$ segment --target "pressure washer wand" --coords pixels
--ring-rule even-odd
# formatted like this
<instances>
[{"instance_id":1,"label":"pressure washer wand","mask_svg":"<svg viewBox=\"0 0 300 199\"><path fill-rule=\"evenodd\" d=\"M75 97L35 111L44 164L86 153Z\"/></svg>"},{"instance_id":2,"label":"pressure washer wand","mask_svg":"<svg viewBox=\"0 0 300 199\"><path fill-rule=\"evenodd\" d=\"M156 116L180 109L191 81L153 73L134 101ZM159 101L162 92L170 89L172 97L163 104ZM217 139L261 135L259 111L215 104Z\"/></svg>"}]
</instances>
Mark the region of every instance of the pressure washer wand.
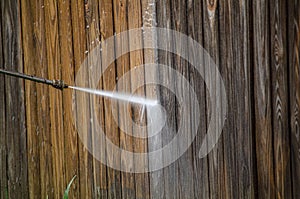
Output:
<instances>
[{"instance_id":1,"label":"pressure washer wand","mask_svg":"<svg viewBox=\"0 0 300 199\"><path fill-rule=\"evenodd\" d=\"M65 81L59 80L50 80L34 76L21 73L17 72L8 71L4 69L0 69L0 73L11 76L28 80L36 82L45 84L50 85L57 89L63 90L64 88L68 88L68 85L63 82Z\"/></svg>"}]
</instances>

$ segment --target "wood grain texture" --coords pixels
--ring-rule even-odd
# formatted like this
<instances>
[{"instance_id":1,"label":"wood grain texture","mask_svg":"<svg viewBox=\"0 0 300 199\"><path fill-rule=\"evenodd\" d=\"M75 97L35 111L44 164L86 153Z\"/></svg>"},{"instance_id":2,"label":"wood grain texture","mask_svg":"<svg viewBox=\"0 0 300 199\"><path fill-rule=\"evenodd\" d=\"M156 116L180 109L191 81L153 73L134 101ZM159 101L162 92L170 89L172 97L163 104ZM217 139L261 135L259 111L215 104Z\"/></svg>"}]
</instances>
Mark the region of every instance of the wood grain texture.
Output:
<instances>
[{"instance_id":1,"label":"wood grain texture","mask_svg":"<svg viewBox=\"0 0 300 199\"><path fill-rule=\"evenodd\" d=\"M54 197L61 197L64 192L66 181L64 171L64 140L62 102L62 93L58 90L50 88L49 91L49 103L50 113L47 118L50 119L51 124L51 128L52 154L53 167L54 185ZM48 73L48 79L61 79L61 62L60 58L61 54L59 46L60 45L59 40L58 12L60 12L58 9L58 2L45 0L44 4L45 14L45 34L47 35L46 40L46 50Z\"/></svg>"},{"instance_id":2,"label":"wood grain texture","mask_svg":"<svg viewBox=\"0 0 300 199\"><path fill-rule=\"evenodd\" d=\"M83 1L74 1L70 3L71 7L72 28L73 54L75 78L77 73L81 66L85 58L86 46L86 30L85 17L86 7ZM77 134L78 160L78 178L75 180L78 181L79 189L79 194L78 198L87 197L91 197L92 184L91 183L92 175L91 164L88 164L89 158L88 153L84 147L81 138L80 140ZM79 97L75 92L74 99L77 104L82 104L83 107L86 107L85 112L79 113L75 105L73 112L77 113L73 116L76 118L74 125L78 131L79 126L82 125L81 120L83 123L87 122L82 120L89 120L87 116L89 113L89 108L87 102L88 100L86 95L81 96ZM83 128L88 132L88 127L84 126Z\"/></svg>"},{"instance_id":3,"label":"wood grain texture","mask_svg":"<svg viewBox=\"0 0 300 199\"><path fill-rule=\"evenodd\" d=\"M300 5L299 1L293 1L288 4L288 41L289 45L288 51L289 59L289 83L290 119L290 135L291 143L290 141L291 159L291 173L293 198L300 198L300 193L298 188L300 184L300 172L299 168L300 164L300 143L299 137L300 131L299 125L300 117L300 70L300 15L299 13Z\"/></svg>"},{"instance_id":4,"label":"wood grain texture","mask_svg":"<svg viewBox=\"0 0 300 199\"><path fill-rule=\"evenodd\" d=\"M265 0L266 1L253 2L253 30L255 30L253 34L254 44L254 52L253 56L254 66L254 90L255 100L254 104L255 108L255 125L256 147L258 182L258 196L264 198L275 198L274 179L274 169L273 158L274 150L272 140L273 140L272 127L271 83L270 64L270 30L268 25L270 8L268 7L269 1Z\"/></svg>"},{"instance_id":5,"label":"wood grain texture","mask_svg":"<svg viewBox=\"0 0 300 199\"><path fill-rule=\"evenodd\" d=\"M5 94L5 78L2 74L0 77L0 115L0 144L0 174L0 198L5 198L7 193L7 170L6 153L7 155L6 148L6 137L5 120L6 110L5 103L6 105L5 99L6 101ZM0 68L3 69L4 58L3 51L3 42L2 31L0 31ZM0 9L0 27L2 27L2 9Z\"/></svg>"},{"instance_id":6,"label":"wood grain texture","mask_svg":"<svg viewBox=\"0 0 300 199\"><path fill-rule=\"evenodd\" d=\"M140 34L132 36L133 35L129 35L129 45L130 55L129 53L130 65L131 89L131 93L141 96L145 96L146 92L145 87L134 89L138 85L143 85L145 82L145 70L143 65L144 61L143 49L143 36L141 31ZM136 153L147 153L148 147L147 139L139 139L138 136L142 134L147 135L147 131L145 129L141 130L137 127L146 125L146 117L143 111L144 107L140 105L133 105L131 111L133 125L132 126L132 135L136 137L133 138L133 151ZM146 173L135 174L134 183L135 184L134 191L134 197L138 199L146 199L150 198L149 185L149 176L147 172L148 168L148 158L143 158L141 159L134 159L134 169L143 171ZM128 0L128 30L136 29L142 27L142 6L140 1ZM137 47L142 50L132 51L131 50Z\"/></svg>"},{"instance_id":7,"label":"wood grain texture","mask_svg":"<svg viewBox=\"0 0 300 199\"><path fill-rule=\"evenodd\" d=\"M90 0L92 1L85 1L85 7L86 35L86 41L87 50L90 54L97 45L97 41L99 41L100 28L99 25L99 6L97 1ZM100 166L99 161L92 157L93 168L92 172L93 178L90 183L93 183L86 188L91 189L91 198L95 198L99 195L97 186L98 188L100 181ZM103 119L103 108L98 106L98 103L102 104L101 99L95 102L95 98L90 94L89 99L90 112L88 116L92 117L95 112L101 117L97 119L100 124ZM94 122L91 118L90 125L90 129L91 137L90 143L92 146L92 150L96 152L96 146L100 143L96 143L95 136L98 130L93 126ZM87 61L88 65L101 66L100 54L101 53L97 52L97 58L87 57ZM97 70L98 71L102 71L100 67L99 69L94 71L88 70L88 74L89 76L87 80L89 82L88 87L94 87L91 82L94 78L93 77L95 73L98 74ZM102 85L100 81L97 85L99 89L102 89ZM87 176L90 178L92 176Z\"/></svg>"},{"instance_id":8,"label":"wood grain texture","mask_svg":"<svg viewBox=\"0 0 300 199\"><path fill-rule=\"evenodd\" d=\"M190 198L194 198L194 186L193 171L194 173L193 165L192 148L188 147L187 151L178 159L178 174L179 172L178 181L179 193L178 197L181 198L185 197ZM191 122L188 120L191 118L189 114L192 110L191 108L190 97L187 93L191 92L185 88L187 88L184 81L178 77L174 78L175 93L176 97L184 99L186 103L185 108L189 110L187 114L181 112L182 107L178 106L177 105L175 109L177 117L176 118L176 123L177 131L181 128L185 129L183 133L184 140L190 140L192 132L191 131ZM173 17L171 21L172 21L173 29L184 34L188 34L188 28L187 13L187 5L185 1L176 0L171 3L171 9L176 13ZM189 78L190 69L187 62L180 57L180 55L174 55L173 59L174 69L180 73L187 79ZM181 38L180 39L176 38L173 42L174 48L177 52L181 52L181 50L189 49L188 42ZM179 142L178 145L178 150L180 151L186 146ZM191 52L187 52L188 56Z\"/></svg>"},{"instance_id":9,"label":"wood grain texture","mask_svg":"<svg viewBox=\"0 0 300 199\"><path fill-rule=\"evenodd\" d=\"M127 133L119 128L120 134L120 148L129 151L133 151L133 143L132 130L132 125L128 116L132 114L130 108L124 103L120 102L118 105L118 113L119 127L122 126L127 127ZM123 32L128 30L129 19L129 1L125 0L122 0L113 2L114 8L114 27L116 34ZM131 93L131 80L127 78L128 79L121 79L130 69L130 53L123 55L116 60L116 70L118 81L117 91ZM133 173L129 173L121 172L122 192L122 198L135 198L135 179ZM120 37L120 39L116 39L115 47L115 51L118 52L120 48L120 50L129 49L129 39L128 34L124 34L123 33L124 37ZM125 157L121 154L121 158L121 168L126 168L130 170L134 170L134 161L133 156Z\"/></svg>"},{"instance_id":10,"label":"wood grain texture","mask_svg":"<svg viewBox=\"0 0 300 199\"><path fill-rule=\"evenodd\" d=\"M206 86L203 80L204 77L201 77L195 69L194 66L190 66L190 85L194 88L198 98L200 113L199 112L200 121L196 138L192 145L193 149L193 157L197 157L207 130L206 123L207 122L206 115L206 101L202 99L206 99ZM188 19L187 17L188 25L188 35L202 46L204 41L203 20L203 14L204 16L203 7L203 2L198 0L191 0L187 2L187 7ZM194 198L209 198L209 189L208 166L208 159L206 158L201 159L197 158L193 158L194 172ZM189 51L189 58L194 60L197 52ZM194 112L196 111L191 110L191 114L195 116L199 113ZM192 120L192 130L197 121ZM202 65L204 57L200 57ZM195 102L191 101L191 105Z\"/></svg>"},{"instance_id":11,"label":"wood grain texture","mask_svg":"<svg viewBox=\"0 0 300 199\"><path fill-rule=\"evenodd\" d=\"M27 161L26 130L24 84L23 80L15 78L5 78L5 84L6 98L5 102L6 112L5 118L6 137L5 141L6 143L6 152L7 186L6 191L9 198L28 198L27 167ZM23 71L23 66L21 46L21 31L19 2L16 0L12 1L2 1L0 5L1 11L1 18L2 22L1 25L2 37L6 39L2 40L3 56L3 68L14 71Z\"/></svg>"},{"instance_id":12,"label":"wood grain texture","mask_svg":"<svg viewBox=\"0 0 300 199\"><path fill-rule=\"evenodd\" d=\"M276 0L270 4L271 42L271 60L272 94L272 121L273 130L274 166L275 175L274 177L275 183L275 193L277 198L292 198L291 184L290 171L290 138L288 124L289 126L288 115L289 114L288 107L288 71L287 62L288 58L287 49L287 12L287 5L286 1Z\"/></svg>"},{"instance_id":13,"label":"wood grain texture","mask_svg":"<svg viewBox=\"0 0 300 199\"><path fill-rule=\"evenodd\" d=\"M41 183L41 195L43 196L54 197L54 183L52 178L53 172L52 154L50 153L52 145L50 125L51 125L48 117L50 113L49 104L49 87L45 85L36 87L37 118L38 128L36 129L36 133L38 137L39 151ZM36 1L36 9L32 12L36 14L35 20L31 22L30 26L34 27L33 28L37 49L35 55L37 58L35 63L32 63L35 68L35 72L34 74L40 77L47 77L48 75L46 48L45 21L44 1ZM32 48L29 45L28 48ZM31 67L30 65L25 67Z\"/></svg>"},{"instance_id":14,"label":"wood grain texture","mask_svg":"<svg viewBox=\"0 0 300 199\"><path fill-rule=\"evenodd\" d=\"M227 90L228 110L227 121L223 130L224 146L224 160L225 164L224 168L225 176L226 198L254 198L253 156L253 147L252 142L253 136L252 132L251 97L251 64L250 60L251 56L250 47L250 29L249 14L250 6L249 1L245 1L238 3L232 1L220 2L220 10L219 14L220 18L220 68ZM231 12L237 13L232 17Z\"/></svg>"},{"instance_id":15,"label":"wood grain texture","mask_svg":"<svg viewBox=\"0 0 300 199\"><path fill-rule=\"evenodd\" d=\"M28 152L27 156L28 162L28 170L29 198L40 198L41 194L40 162L40 156L39 137L37 133L37 129L39 129L39 125L36 121L38 120L37 109L37 88L35 83L29 82L25 82L26 104L26 116L27 138L27 142ZM35 21L39 21L40 15L36 12L36 8L38 3L37 1L22 1L21 7L22 13L22 38L23 42L24 64L24 72L28 74L36 74L36 68L39 67L38 60L36 54L41 51L40 49L40 45L36 45L36 38L38 38L39 33L39 29L36 29L34 26Z\"/></svg>"},{"instance_id":16,"label":"wood grain texture","mask_svg":"<svg viewBox=\"0 0 300 199\"><path fill-rule=\"evenodd\" d=\"M220 66L220 61L219 46L220 48L219 34L218 30L220 25L218 19L220 2L216 0L210 1L208 0L203 2L203 9L204 15L203 20L204 26L203 24L204 34L204 47L219 68L219 71L222 66ZM209 171L209 182L210 198L220 198L225 197L225 192L226 194L224 183L224 176L227 174L223 172L224 168L223 161L224 163L223 150L223 142L222 138L220 138L214 149L210 153L208 156ZM211 115L210 110L211 112L210 106L216 106L219 104L211 104L209 98L206 98L207 114L207 126L209 123ZM215 74L209 74L205 71L205 75L209 78L213 78ZM207 91L206 96L209 96L209 93ZM213 95L218 95L217 93L213 93ZM216 111L222 111L221 109Z\"/></svg>"},{"instance_id":17,"label":"wood grain texture","mask_svg":"<svg viewBox=\"0 0 300 199\"><path fill-rule=\"evenodd\" d=\"M178 162L174 162L174 163L163 169L163 175L161 180L156 183L157 185L155 189L151 190L151 194L152 198L178 198L179 194L178 185L178 175L179 177L178 168ZM162 146L167 145L174 136L176 132L176 110L175 112L176 99L173 93L165 88L160 87L160 102L166 110L168 114L167 127L163 128L161 132ZM163 0L156 3L157 19L157 26L161 28L172 28L172 22L171 1L167 0ZM173 55L167 52L162 51L158 51L158 63L173 67ZM171 74L167 76L163 74L161 70L158 70L159 76L159 82L167 82L166 85L169 89L174 89L174 78ZM158 38L158 42L163 42L166 38ZM168 48L172 48L172 43L168 43ZM168 153L162 153L164 158ZM154 181L151 183L155 185Z\"/></svg>"},{"instance_id":18,"label":"wood grain texture","mask_svg":"<svg viewBox=\"0 0 300 199\"><path fill-rule=\"evenodd\" d=\"M72 19L71 12L72 10L71 5L72 1L60 0L58 3L58 8L59 12L58 14L59 22L58 20L59 27L60 53L61 51L60 61L62 70L61 75L62 79L69 85L74 85L74 77L75 67L73 57L74 57L73 46ZM64 146L65 170L65 183L64 187L67 187L68 183L74 176L78 176L78 162L77 133L75 127L75 117L73 117L73 112L72 103L73 99L72 94L72 90L67 90L62 93L63 117ZM79 183L78 177L72 185L72 187L70 190L70 198L79 198Z\"/></svg>"},{"instance_id":19,"label":"wood grain texture","mask_svg":"<svg viewBox=\"0 0 300 199\"><path fill-rule=\"evenodd\" d=\"M99 9L100 11L100 31L101 41L103 41L114 35L114 15L113 11L114 9L112 0L101 0ZM104 127L106 135L114 144L118 146L120 145L118 129L118 121L115 121L112 114L112 108L115 108L112 103L110 99L104 99L105 123L105 127ZM110 168L107 168L107 175L102 174L101 177L102 181L107 178L107 183L101 183L100 188L103 191L107 198L113 198L115 189L117 188L121 189L121 173ZM114 90L116 83L116 70L115 63L112 63L107 69L106 71L102 70L103 76L103 90ZM102 63L103 65L106 61L107 54L114 53L114 43L110 43L112 44L102 45ZM107 150L106 155L106 162L111 161L120 166L120 157L115 157L111 155L111 151ZM118 192L118 196L120 197L120 192Z\"/></svg>"},{"instance_id":20,"label":"wood grain texture","mask_svg":"<svg viewBox=\"0 0 300 199\"><path fill-rule=\"evenodd\" d=\"M109 55L115 56L120 49L131 49L136 46L142 47L150 38L153 47L167 39L158 37L156 31L149 32L133 37L126 36L109 44L102 44L97 60L89 58L88 64L101 66L95 71L85 70L85 87L95 86L99 89L113 91L119 81L117 89L160 100L168 115L167 126L157 135L147 139L136 139L135 135L151 132L150 128L141 132L129 121L144 125L151 121L141 115L141 106L124 106L109 99L86 94L78 94L66 88L63 92L47 86L0 75L0 198L61 198L68 183L73 176L77 175L70 191L70 198L299 198L300 172L299 138L300 76L300 28L299 0L226 1L210 0L84 0L57 0L14 0L0 2L0 67L52 79L62 79L67 83L73 85L84 60L95 47L113 35L130 29L144 27L158 27L174 29L193 38L202 45L216 63L225 83L228 111L222 134L215 147L205 158L199 159L198 154L211 119L211 107L216 106L219 112L225 111L218 100L214 105L208 96L220 94L210 90L200 75L187 61L172 53L154 49L146 49L130 52L120 57L104 71ZM184 82L172 75L170 68L164 75L165 70L161 68L154 69L142 66L142 70L137 70L137 66L147 63L166 64L185 76L197 94L200 108L200 123L197 136L185 154L169 166L154 172L139 174L121 172L106 166L105 163L113 163L123 167L145 169L163 161L169 153L163 153L152 159L144 160L123 157L110 150L100 151L105 162L101 163L89 152L97 152L96 129L93 124L99 122L108 139L125 150L141 153L156 150L168 144L176 134L182 117L187 121L184 125L186 140L190 139L189 131L199 121L193 120L198 114L192 106L186 115L182 115L176 96L185 88ZM198 53L190 51L188 42L175 40L170 36L168 44L170 48L187 50L190 59ZM176 89L175 93L162 86L147 85L134 91L134 86L149 80L166 82L168 87ZM103 73L97 85L92 85L92 76ZM194 102L190 95L185 95L189 107ZM83 140L87 140L93 150L88 151L84 145ZM77 134L79 129L88 132L81 137ZM121 79L128 70L130 74L127 80ZM128 127L127 133L118 128L122 125ZM97 114L97 121L90 121L92 114ZM198 58L209 67L210 63L203 58ZM206 77L213 79L215 74L205 73ZM108 146L105 139L99 143ZM117 119L112 115L117 112Z\"/></svg>"}]
</instances>

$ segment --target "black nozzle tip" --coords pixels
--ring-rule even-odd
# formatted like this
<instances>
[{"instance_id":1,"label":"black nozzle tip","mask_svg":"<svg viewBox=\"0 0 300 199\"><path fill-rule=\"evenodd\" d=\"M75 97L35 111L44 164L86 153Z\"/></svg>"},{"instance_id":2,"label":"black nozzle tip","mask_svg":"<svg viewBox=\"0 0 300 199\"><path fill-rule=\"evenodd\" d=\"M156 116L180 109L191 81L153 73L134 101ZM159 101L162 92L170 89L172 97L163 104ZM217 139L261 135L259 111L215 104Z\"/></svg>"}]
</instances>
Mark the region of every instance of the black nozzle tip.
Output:
<instances>
[{"instance_id":1,"label":"black nozzle tip","mask_svg":"<svg viewBox=\"0 0 300 199\"><path fill-rule=\"evenodd\" d=\"M65 81L59 80L53 80L52 86L57 89L63 90L64 88L68 88L68 85L63 82Z\"/></svg>"}]
</instances>

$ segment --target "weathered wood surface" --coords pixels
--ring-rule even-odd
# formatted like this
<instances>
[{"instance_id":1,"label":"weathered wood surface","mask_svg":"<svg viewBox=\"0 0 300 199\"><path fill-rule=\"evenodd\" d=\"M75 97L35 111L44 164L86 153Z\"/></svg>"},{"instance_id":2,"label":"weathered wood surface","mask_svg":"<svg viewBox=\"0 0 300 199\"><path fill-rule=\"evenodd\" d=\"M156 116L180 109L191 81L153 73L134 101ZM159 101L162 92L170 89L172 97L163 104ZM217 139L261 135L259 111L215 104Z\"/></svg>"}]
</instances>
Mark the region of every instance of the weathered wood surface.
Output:
<instances>
[{"instance_id":1,"label":"weathered wood surface","mask_svg":"<svg viewBox=\"0 0 300 199\"><path fill-rule=\"evenodd\" d=\"M5 197L14 198L28 198L28 193L27 172L28 174L27 163L26 130L25 102L24 89L24 83L21 79L7 77L9 78L2 79L2 88L5 87L5 92L0 93L6 97L1 103L5 102L5 113L4 118L0 120L5 123L1 128L5 127L5 130L1 132L1 139L3 138L4 142L0 142L5 146L1 146L1 155L6 163L3 162L1 157L1 166L4 166L4 170L2 175L6 175L1 181L1 195ZM0 5L1 15L2 53L1 55L2 65L1 67L9 70L23 72L23 67L21 35L20 18L21 14L19 1L15 0L13 1L1 1Z\"/></svg>"},{"instance_id":2,"label":"weathered wood surface","mask_svg":"<svg viewBox=\"0 0 300 199\"><path fill-rule=\"evenodd\" d=\"M288 55L289 87L289 117L290 143L290 151L291 157L291 174L292 188L293 198L300 198L300 193L298 189L300 185L300 169L299 171L300 163L300 140L299 138L300 130L299 126L300 122L300 87L299 89L300 81L300 15L299 11L300 7L300 1L289 1L287 12L288 10Z\"/></svg>"},{"instance_id":3,"label":"weathered wood surface","mask_svg":"<svg viewBox=\"0 0 300 199\"><path fill-rule=\"evenodd\" d=\"M300 126L300 4L298 0L245 0L239 1L201 0L140 0L88 0L82 1L60 0L56 1L44 0L3 0L0 4L0 68L23 72L51 79L62 79L73 86L78 71L87 55L101 42L118 33L135 28L156 26L176 30L191 37L203 46L217 64L226 88L228 111L222 134L215 147L206 158L199 159L198 154L212 115L211 108L220 104L212 104L209 98L210 93L203 79L190 64L179 56L160 50L147 49L129 52L120 57L104 71L102 65L106 63L106 57L122 49L130 49L136 46L142 47L150 36L153 46L160 42L164 42L164 38L157 38L157 32L149 32L133 37L127 37L102 46L98 60L88 59L88 64L100 64L103 75L98 84L98 89L113 90L124 74L130 71L129 79L120 80L116 89L130 91L140 95L159 99L168 114L167 124L169 128L163 128L161 133L148 139L140 139L130 136L146 133L138 130L130 121L143 125L150 121L141 115L141 106L128 107L110 100L90 95L73 95L72 90L59 91L47 86L0 75L0 198L61 198L68 183L73 176L77 176L70 190L70 198L295 198L299 198L300 172ZM108 138L116 145L129 151L143 153L159 149L169 143L181 123L180 106L176 97L184 88L184 82L173 76L169 68L169 75L164 75L162 70L142 66L142 71L135 68L146 63L165 64L181 73L189 82L196 92L199 102L201 120L195 140L183 156L169 166L157 171L141 174L121 172L106 166L93 157L84 146L77 132L80 121L85 120L88 125L83 127L88 133L93 151L98 148L94 138L96 130L88 115L95 112ZM146 170L149 162L159 164L168 153L163 153L154 159L138 161L133 157L128 159L107 150L101 152L107 161L130 169L141 168ZM147 80L156 80L167 82L167 87L174 88L175 94L166 88L152 85L132 90L135 86ZM176 49L189 49L186 42L177 40L167 44ZM80 102L83 112L77 113L73 101ZM191 120L183 129L193 127L197 121ZM86 69L86 78L93 77L93 73ZM193 115L198 114L190 106L188 114ZM125 132L117 127L122 125L131 130ZM198 52L187 52L189 58L194 57ZM119 114L117 119L113 118L112 110ZM184 136L187 140L191 137L188 131ZM205 73L207 78L212 78L212 74ZM85 86L92 86L88 80ZM184 96L192 103L190 96ZM220 106L219 113L225 110Z\"/></svg>"}]
</instances>

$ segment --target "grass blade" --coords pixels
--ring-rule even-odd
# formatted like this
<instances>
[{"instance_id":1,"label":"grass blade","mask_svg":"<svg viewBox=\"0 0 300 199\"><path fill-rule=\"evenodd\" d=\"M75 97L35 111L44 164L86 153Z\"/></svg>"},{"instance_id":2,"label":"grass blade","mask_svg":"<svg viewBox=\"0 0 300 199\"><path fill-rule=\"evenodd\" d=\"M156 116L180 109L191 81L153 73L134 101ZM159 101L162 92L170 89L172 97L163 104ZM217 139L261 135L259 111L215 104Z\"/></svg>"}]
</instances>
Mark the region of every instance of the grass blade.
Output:
<instances>
[{"instance_id":1,"label":"grass blade","mask_svg":"<svg viewBox=\"0 0 300 199\"><path fill-rule=\"evenodd\" d=\"M69 195L69 191L73 182L77 176L75 175L69 183L66 190L65 190L63 199L68 199Z\"/></svg>"}]
</instances>

